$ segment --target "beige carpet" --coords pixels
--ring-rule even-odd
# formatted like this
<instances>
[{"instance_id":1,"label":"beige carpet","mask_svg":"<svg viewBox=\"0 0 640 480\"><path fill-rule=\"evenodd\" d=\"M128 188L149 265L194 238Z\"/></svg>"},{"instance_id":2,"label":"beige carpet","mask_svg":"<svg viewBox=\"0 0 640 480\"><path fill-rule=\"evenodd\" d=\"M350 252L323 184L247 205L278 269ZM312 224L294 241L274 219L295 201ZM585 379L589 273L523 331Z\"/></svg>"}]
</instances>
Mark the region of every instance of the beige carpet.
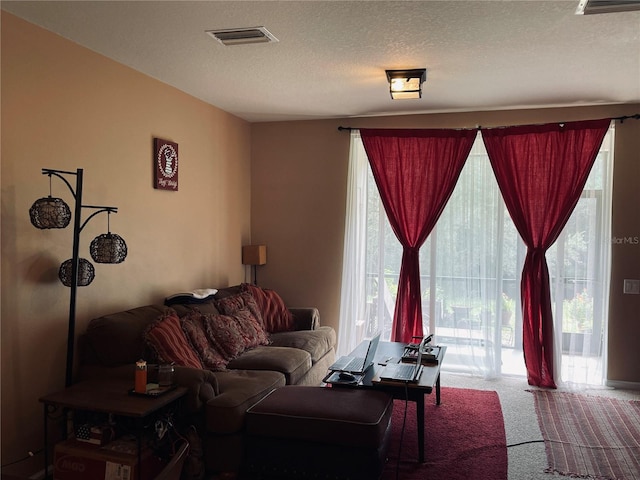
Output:
<instances>
[{"instance_id":1,"label":"beige carpet","mask_svg":"<svg viewBox=\"0 0 640 480\"><path fill-rule=\"evenodd\" d=\"M467 375L442 372L442 385L466 388L494 390L498 392L503 412L508 450L508 480L563 480L567 478L555 473L545 473L548 466L544 442L537 418L533 395L526 390L532 389L524 377L506 377L488 380ZM640 400L640 391L614 389L605 387L574 385L564 385L559 387L557 391L577 393L629 400Z\"/></svg>"}]
</instances>

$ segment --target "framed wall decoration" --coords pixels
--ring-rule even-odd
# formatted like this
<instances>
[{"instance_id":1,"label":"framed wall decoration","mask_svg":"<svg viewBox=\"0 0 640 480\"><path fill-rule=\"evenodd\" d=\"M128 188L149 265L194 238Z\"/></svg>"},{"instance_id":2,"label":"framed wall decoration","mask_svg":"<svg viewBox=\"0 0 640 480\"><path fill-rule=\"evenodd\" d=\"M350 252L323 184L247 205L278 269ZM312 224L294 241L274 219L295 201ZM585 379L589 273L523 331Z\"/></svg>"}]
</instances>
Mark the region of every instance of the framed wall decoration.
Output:
<instances>
[{"instance_id":1,"label":"framed wall decoration","mask_svg":"<svg viewBox=\"0 0 640 480\"><path fill-rule=\"evenodd\" d=\"M179 165L178 154L178 144L170 141L158 138L154 138L154 188L174 191L178 191L178 169Z\"/></svg>"}]
</instances>

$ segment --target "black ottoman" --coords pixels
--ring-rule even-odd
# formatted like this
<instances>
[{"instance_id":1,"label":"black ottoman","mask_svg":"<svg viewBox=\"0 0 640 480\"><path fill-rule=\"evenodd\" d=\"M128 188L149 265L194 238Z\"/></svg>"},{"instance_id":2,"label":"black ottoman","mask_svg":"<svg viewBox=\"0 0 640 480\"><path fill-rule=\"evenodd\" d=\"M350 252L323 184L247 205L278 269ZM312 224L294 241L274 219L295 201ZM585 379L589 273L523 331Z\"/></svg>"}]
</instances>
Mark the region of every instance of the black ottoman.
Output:
<instances>
[{"instance_id":1,"label":"black ottoman","mask_svg":"<svg viewBox=\"0 0 640 480\"><path fill-rule=\"evenodd\" d=\"M242 470L242 479L307 479L374 480L380 477L385 463L390 433L390 423L393 405L392 397L386 393L373 390L300 386L285 386L275 390L248 410L246 416L246 450Z\"/></svg>"}]
</instances>

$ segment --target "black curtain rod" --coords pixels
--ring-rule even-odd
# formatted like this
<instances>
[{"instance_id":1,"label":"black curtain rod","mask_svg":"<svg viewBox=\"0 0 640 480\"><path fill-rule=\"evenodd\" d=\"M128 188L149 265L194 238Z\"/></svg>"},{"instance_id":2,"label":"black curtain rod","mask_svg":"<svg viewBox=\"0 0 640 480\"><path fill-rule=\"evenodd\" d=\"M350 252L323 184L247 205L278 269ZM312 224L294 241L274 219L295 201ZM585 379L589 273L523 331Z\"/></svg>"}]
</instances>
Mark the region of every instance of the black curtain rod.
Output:
<instances>
[{"instance_id":1,"label":"black curtain rod","mask_svg":"<svg viewBox=\"0 0 640 480\"><path fill-rule=\"evenodd\" d=\"M640 120L640 114L633 114L635 115L617 117L613 117L612 120L618 120L622 123L627 119L631 119Z\"/></svg>"},{"instance_id":2,"label":"black curtain rod","mask_svg":"<svg viewBox=\"0 0 640 480\"><path fill-rule=\"evenodd\" d=\"M621 122L622 124L624 120L631 119L640 120L640 114L635 114L633 115L616 117L612 117L611 120L616 120ZM356 127L349 127L339 126L337 131L343 131L360 130ZM551 123L557 123L561 124L566 122L548 122ZM481 130L482 127L479 126L474 129ZM492 128L505 128L503 127L489 127Z\"/></svg>"}]
</instances>

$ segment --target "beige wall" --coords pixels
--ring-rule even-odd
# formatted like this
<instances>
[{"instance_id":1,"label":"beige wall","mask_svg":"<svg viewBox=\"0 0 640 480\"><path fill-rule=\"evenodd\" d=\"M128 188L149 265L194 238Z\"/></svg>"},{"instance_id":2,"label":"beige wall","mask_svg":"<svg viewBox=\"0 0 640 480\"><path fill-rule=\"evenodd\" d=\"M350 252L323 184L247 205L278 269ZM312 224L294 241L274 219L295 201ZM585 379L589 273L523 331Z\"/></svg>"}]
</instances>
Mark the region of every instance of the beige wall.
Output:
<instances>
[{"instance_id":1,"label":"beige wall","mask_svg":"<svg viewBox=\"0 0 640 480\"><path fill-rule=\"evenodd\" d=\"M275 288L291 303L319 306L323 324L338 328L341 266L349 143L349 132L338 132L337 126L393 128L472 128L479 125L484 127L604 118L634 114L640 112L640 105L606 107L487 112L294 122L261 123L252 125L252 237L268 245L269 263L260 269L260 283ZM613 245L612 288L610 311L610 350L608 378L621 384L629 381L640 387L640 351L635 344L640 336L640 295L622 295L623 278L640 278L640 245L622 245ZM640 121L629 120L616 126L613 237L640 237L640 217L638 213L640 190L637 186L640 175Z\"/></svg>"},{"instance_id":2,"label":"beige wall","mask_svg":"<svg viewBox=\"0 0 640 480\"><path fill-rule=\"evenodd\" d=\"M111 230L125 238L130 252L124 263L117 265L95 265L96 277L92 284L78 289L77 332L83 331L89 319L101 314L164 300L164 296L187 289L234 284L245 279L240 257L241 245L250 241L250 124L68 41L2 12L2 163L1 167L2 273L1 323L2 347L2 464L14 460L41 447L42 410L37 398L64 386L69 290L57 280L58 265L71 256L71 230L38 230L30 224L28 211L33 201L49 194L49 183L41 168L68 170L84 169L84 204L117 206L119 210L110 220ZM152 140L155 135L179 143L179 192L155 190L152 186ZM88 249L91 239L107 230L107 214L100 214L88 223L81 236L80 255L90 259ZM73 205L72 196L60 180L53 179L53 193Z\"/></svg>"},{"instance_id":3,"label":"beige wall","mask_svg":"<svg viewBox=\"0 0 640 480\"><path fill-rule=\"evenodd\" d=\"M612 265L609 328L609 337L608 378L615 381L626 382L640 382L640 349L637 344L640 339L640 295L623 294L623 279L640 279L640 245L634 243L640 236L640 121L630 120L616 126L614 185L612 212L612 236L617 239L631 238L631 243L614 243L612 250Z\"/></svg>"}]
</instances>

